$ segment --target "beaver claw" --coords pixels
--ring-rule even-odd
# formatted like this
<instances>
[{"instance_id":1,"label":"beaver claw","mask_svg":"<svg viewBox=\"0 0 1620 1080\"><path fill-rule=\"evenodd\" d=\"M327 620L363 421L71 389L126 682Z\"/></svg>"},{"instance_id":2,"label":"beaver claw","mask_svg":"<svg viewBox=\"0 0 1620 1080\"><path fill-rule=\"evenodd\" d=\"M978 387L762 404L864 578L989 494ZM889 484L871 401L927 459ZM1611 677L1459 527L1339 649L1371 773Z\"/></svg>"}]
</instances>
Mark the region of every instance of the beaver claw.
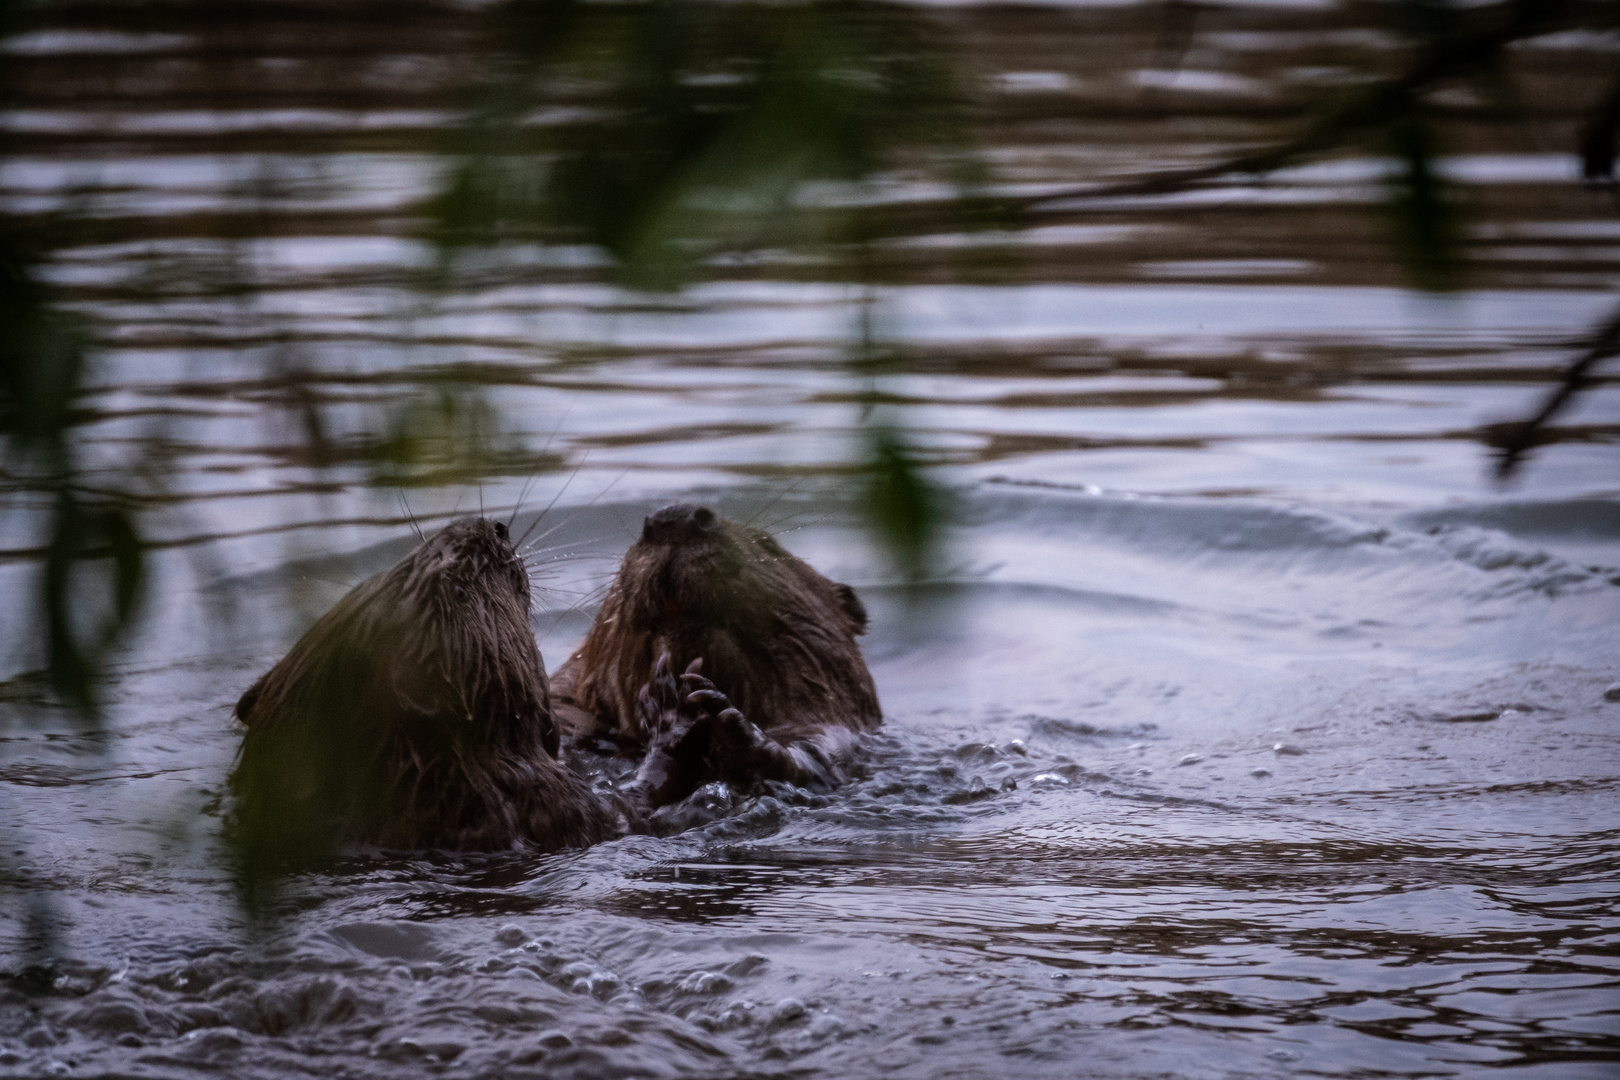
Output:
<instances>
[{"instance_id":1,"label":"beaver claw","mask_svg":"<svg viewBox=\"0 0 1620 1080\"><path fill-rule=\"evenodd\" d=\"M641 687L638 696L640 734L644 741L669 733L678 721L681 694L671 670L670 654L666 651L660 654L655 663L649 682Z\"/></svg>"}]
</instances>

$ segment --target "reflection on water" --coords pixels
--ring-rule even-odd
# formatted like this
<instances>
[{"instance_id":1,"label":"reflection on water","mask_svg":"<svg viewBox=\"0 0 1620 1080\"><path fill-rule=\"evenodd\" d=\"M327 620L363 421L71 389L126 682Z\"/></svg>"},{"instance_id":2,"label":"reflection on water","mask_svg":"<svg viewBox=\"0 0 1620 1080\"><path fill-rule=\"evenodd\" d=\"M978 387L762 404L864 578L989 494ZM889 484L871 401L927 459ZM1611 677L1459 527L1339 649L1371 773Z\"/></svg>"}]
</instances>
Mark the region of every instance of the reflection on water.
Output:
<instances>
[{"instance_id":1,"label":"reflection on water","mask_svg":"<svg viewBox=\"0 0 1620 1080\"><path fill-rule=\"evenodd\" d=\"M49 271L106 345L85 408L90 477L140 460L157 583L142 634L117 658L106 731L85 732L25 673L1 685L0 836L0 1075L755 1075L1612 1076L1619 1053L1615 716L1620 543L1613 386L1590 391L1512 492L1486 486L1482 430L1522 410L1612 298L1618 238L1610 201L1574 186L1563 126L1614 61L1611 40L1543 39L1517 52L1536 119L1492 123L1458 103L1450 167L1475 204L1472 291L1438 301L1399 291L1370 214L1382 166L1358 160L1295 169L1267 183L1063 210L1028 235L937 233L884 245L874 317L907 361L884 385L955 501L939 570L919 591L898 586L843 492L863 400L842 355L860 299L796 253L728 261L689 294L649 300L597 285L600 256L587 248L516 247L467 266L462 288L424 295L415 216L433 181L432 141L467 47L461 15L423 6L395 24L287 28L248 105L186 96L201 37L74 26L10 43L37 78L26 106L6 116L0 199L28 212L75 203L83 231ZM219 858L222 785L236 747L229 705L344 588L397 559L415 541L396 494L375 480L399 479L426 528L477 507L547 514L536 633L553 668L583 636L597 591L650 508L681 496L772 527L794 552L863 593L874 627L865 644L887 713L855 782L835 792L702 793L667 817L687 830L550 856L371 852L289 883L275 919L250 921ZM1147 9L947 10L939 18L982 39L976 85L999 181L1027 194L1242 145L1279 118L1278 88L1377 63L1388 41L1353 15L1203 8L1186 56L1165 58ZM33 523L6 515L6 596L29 595ZM958 280L950 252L1011 249L996 281ZM899 207L931 196L900 174L883 193Z\"/></svg>"}]
</instances>

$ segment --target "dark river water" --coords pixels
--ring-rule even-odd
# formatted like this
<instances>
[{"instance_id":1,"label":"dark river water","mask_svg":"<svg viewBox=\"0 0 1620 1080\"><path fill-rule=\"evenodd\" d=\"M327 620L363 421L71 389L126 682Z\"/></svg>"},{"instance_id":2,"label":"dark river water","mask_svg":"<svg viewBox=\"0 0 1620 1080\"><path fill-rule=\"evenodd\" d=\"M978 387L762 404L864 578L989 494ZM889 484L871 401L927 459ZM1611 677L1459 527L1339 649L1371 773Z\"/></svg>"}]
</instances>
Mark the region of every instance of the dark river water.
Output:
<instances>
[{"instance_id":1,"label":"dark river water","mask_svg":"<svg viewBox=\"0 0 1620 1080\"><path fill-rule=\"evenodd\" d=\"M425 294L415 276L432 259L410 224L432 187L462 14L412 7L410 19L287 31L230 92L191 93L201 36L77 23L12 39L6 55L34 81L5 115L0 201L17 213L69 209L89 224L48 270L100 343L81 433L87 475L140 496L154 575L142 623L112 660L99 731L49 703L30 634L40 520L16 492L1 523L8 638L0 741L0 1076L241 1077L1614 1077L1620 1072L1620 702L1604 695L1620 676L1620 389L1600 379L1511 488L1492 484L1484 430L1530 411L1620 284L1620 221L1612 196L1578 185L1572 119L1620 58L1620 37L1567 33L1518 46L1528 112L1488 124L1458 100L1447 167L1472 207L1469 288L1440 298L1403 289L1379 236L1380 160L1349 158L1195 193L1072 208L1023 236L933 235L885 245L883 286L862 294L784 252L726 264L677 297L630 295L597 282L590 248L519 247L472 267L464 288ZM221 837L236 697L345 591L458 512L543 517L535 629L549 668L569 656L644 513L680 498L772 528L791 551L860 591L873 617L864 646L885 710L853 782L833 792L701 793L670 816L676 831L559 853L364 852L295 879L255 918L232 884ZM1027 192L1243 146L1276 117L1278 88L1332 79L1390 48L1362 12L1305 5L1207 8L1183 53L1162 56L1154 6L942 9L956 31L984 35L972 62L999 183ZM922 586L903 587L843 480L860 458L861 394L844 354L861 311L909 360L881 384L949 500L945 537ZM428 438L402 489L380 483L379 431ZM952 252L1011 249L1013 269L979 282L940 269ZM921 181L896 174L885 197L910 199Z\"/></svg>"}]
</instances>

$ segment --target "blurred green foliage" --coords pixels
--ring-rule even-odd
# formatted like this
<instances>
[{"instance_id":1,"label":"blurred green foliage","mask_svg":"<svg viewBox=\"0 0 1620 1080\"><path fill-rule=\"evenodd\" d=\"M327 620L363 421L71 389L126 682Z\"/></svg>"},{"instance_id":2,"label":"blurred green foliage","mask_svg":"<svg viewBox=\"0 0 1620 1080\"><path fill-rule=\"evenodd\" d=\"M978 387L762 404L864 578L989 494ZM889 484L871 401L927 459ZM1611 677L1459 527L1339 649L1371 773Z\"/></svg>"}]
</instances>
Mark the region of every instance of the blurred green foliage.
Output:
<instances>
[{"instance_id":1,"label":"blurred green foliage","mask_svg":"<svg viewBox=\"0 0 1620 1080\"><path fill-rule=\"evenodd\" d=\"M902 6L850 0L803 3L717 3L700 0L632 0L614 4L572 0L508 0L492 14L497 59L453 148L454 162L438 202L436 238L447 252L463 245L541 238L595 244L611 256L614 279L630 288L668 290L687 284L704 258L720 252L861 239L859 199L844 199L844 213L826 213L837 197L807 202L809 184L859 184L904 160L929 164L965 185L975 176L956 93L942 51L917 13Z\"/></svg>"},{"instance_id":2,"label":"blurred green foliage","mask_svg":"<svg viewBox=\"0 0 1620 1080\"><path fill-rule=\"evenodd\" d=\"M0 353L0 430L6 441L6 462L11 488L38 500L48 500L46 547L38 601L42 614L47 672L58 697L92 721L97 720L97 674L101 657L136 616L145 578L144 550L131 511L115 499L87 494L81 485L74 437L75 409L87 360L84 338L53 305L34 268L46 252L22 227L0 215ZM83 583L88 571L98 571L90 583Z\"/></svg>"},{"instance_id":3,"label":"blurred green foliage","mask_svg":"<svg viewBox=\"0 0 1620 1080\"><path fill-rule=\"evenodd\" d=\"M838 265L837 277L868 284L872 182L903 163L958 190L969 210L981 175L944 47L917 9L861 0L774 3L643 0L607 4L577 0L508 0L492 14L499 57L455 146L452 167L437 203L435 239L450 259L460 247L528 240L569 241L594 245L609 254L612 278L627 288L662 291L684 287L717 254L773 248L809 249ZM938 525L938 501L895 428L869 427L864 497L874 529L910 578L920 575Z\"/></svg>"},{"instance_id":4,"label":"blurred green foliage","mask_svg":"<svg viewBox=\"0 0 1620 1080\"><path fill-rule=\"evenodd\" d=\"M872 529L885 543L899 568L911 583L918 583L931 568L942 511L942 495L925 477L903 431L884 424L868 426L869 479L864 492L864 508Z\"/></svg>"},{"instance_id":5,"label":"blurred green foliage","mask_svg":"<svg viewBox=\"0 0 1620 1080\"><path fill-rule=\"evenodd\" d=\"M1390 222L1393 248L1412 285L1426 291L1445 291L1461 287L1465 272L1462 215L1457 193L1439 171L1436 132L1418 107L1407 114L1391 117L1385 131L1396 166L1389 181L1385 205Z\"/></svg>"},{"instance_id":6,"label":"blurred green foliage","mask_svg":"<svg viewBox=\"0 0 1620 1080\"><path fill-rule=\"evenodd\" d=\"M477 482L481 477L502 474L529 475L563 466L561 457L530 451L521 435L508 427L501 411L478 387L447 383L412 396L390 409L384 434L365 451L372 466L372 483L387 487L436 486Z\"/></svg>"}]
</instances>

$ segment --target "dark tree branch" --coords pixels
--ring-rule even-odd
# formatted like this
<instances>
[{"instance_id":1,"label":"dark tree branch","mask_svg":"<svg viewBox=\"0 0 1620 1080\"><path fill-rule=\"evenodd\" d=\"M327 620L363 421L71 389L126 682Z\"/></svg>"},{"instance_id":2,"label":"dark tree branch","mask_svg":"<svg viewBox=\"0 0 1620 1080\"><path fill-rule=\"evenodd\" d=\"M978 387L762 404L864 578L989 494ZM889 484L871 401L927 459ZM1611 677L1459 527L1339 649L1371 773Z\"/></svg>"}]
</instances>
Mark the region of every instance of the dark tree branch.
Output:
<instances>
[{"instance_id":1,"label":"dark tree branch","mask_svg":"<svg viewBox=\"0 0 1620 1080\"><path fill-rule=\"evenodd\" d=\"M1584 179L1594 183L1615 183L1616 134L1620 126L1620 79L1617 79L1592 111L1580 137L1578 152L1582 160Z\"/></svg>"},{"instance_id":2,"label":"dark tree branch","mask_svg":"<svg viewBox=\"0 0 1620 1080\"><path fill-rule=\"evenodd\" d=\"M1489 63L1506 45L1557 27L1571 4L1567 0L1512 0L1499 6L1509 13L1498 25L1440 40L1423 51L1411 68L1401 75L1368 88L1342 106L1319 119L1293 139L1218 162L1113 183L1044 194L1003 204L1010 210L1031 210L1057 202L1166 194L1228 175L1258 175L1271 172L1307 155L1336 146L1353 135L1391 119L1404 110L1412 100L1438 82L1468 74ZM1620 110L1620 99L1609 102Z\"/></svg>"},{"instance_id":3,"label":"dark tree branch","mask_svg":"<svg viewBox=\"0 0 1620 1080\"><path fill-rule=\"evenodd\" d=\"M1563 410L1577 393L1589 384L1591 369L1600 362L1620 353L1620 307L1617 307L1603 326L1595 332L1587 349L1563 371L1558 386L1546 399L1535 415L1526 420L1500 426L1488 441L1500 453L1495 472L1499 480L1508 480L1522 463L1528 451L1541 442L1541 433L1554 416Z\"/></svg>"}]
</instances>

